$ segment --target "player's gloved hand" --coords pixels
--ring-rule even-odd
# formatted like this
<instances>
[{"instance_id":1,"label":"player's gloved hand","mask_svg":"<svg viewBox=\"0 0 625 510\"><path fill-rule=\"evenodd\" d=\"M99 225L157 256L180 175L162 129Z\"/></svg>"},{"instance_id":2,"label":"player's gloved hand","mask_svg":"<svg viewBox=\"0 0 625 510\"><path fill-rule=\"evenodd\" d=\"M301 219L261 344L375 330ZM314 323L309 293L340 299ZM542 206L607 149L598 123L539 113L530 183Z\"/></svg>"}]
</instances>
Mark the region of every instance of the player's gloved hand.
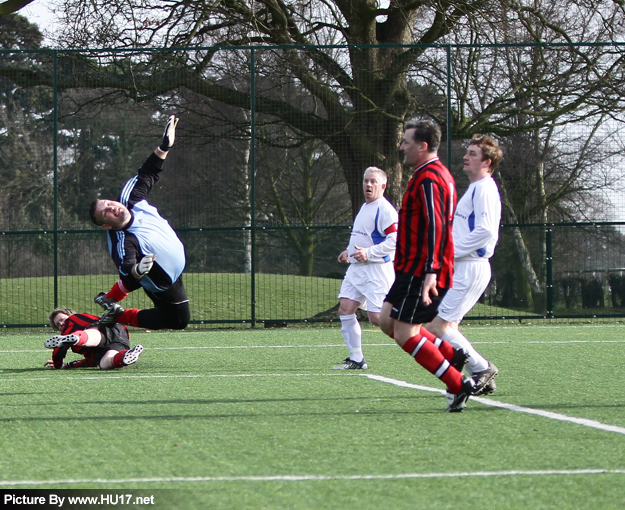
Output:
<instances>
[{"instance_id":1,"label":"player's gloved hand","mask_svg":"<svg viewBox=\"0 0 625 510\"><path fill-rule=\"evenodd\" d=\"M105 310L109 310L113 304L117 302L115 299L111 298L107 298L105 293L101 292L94 298L94 302L99 305Z\"/></svg>"},{"instance_id":2,"label":"player's gloved hand","mask_svg":"<svg viewBox=\"0 0 625 510\"><path fill-rule=\"evenodd\" d=\"M153 261L157 258L155 254L147 254L141 259L139 263L134 266L133 271L136 277L140 278L150 271L153 265Z\"/></svg>"},{"instance_id":3,"label":"player's gloved hand","mask_svg":"<svg viewBox=\"0 0 625 510\"><path fill-rule=\"evenodd\" d=\"M160 151L166 152L170 150L174 143L175 139L175 132L177 124L179 119L174 115L170 115L167 122L162 141L159 147Z\"/></svg>"}]
</instances>

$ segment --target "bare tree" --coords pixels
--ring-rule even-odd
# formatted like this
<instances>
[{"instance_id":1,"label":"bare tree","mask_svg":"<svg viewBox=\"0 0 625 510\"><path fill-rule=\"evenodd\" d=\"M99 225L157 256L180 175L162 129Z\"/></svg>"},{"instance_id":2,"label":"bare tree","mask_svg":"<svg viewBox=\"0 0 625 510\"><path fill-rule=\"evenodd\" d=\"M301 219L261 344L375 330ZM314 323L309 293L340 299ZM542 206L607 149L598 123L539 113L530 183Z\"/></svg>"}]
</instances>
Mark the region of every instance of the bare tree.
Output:
<instances>
[{"instance_id":1,"label":"bare tree","mask_svg":"<svg viewBox=\"0 0 625 510\"><path fill-rule=\"evenodd\" d=\"M622 11L616 5L542 2L538 0L532 3L518 4L511 22L494 25L481 25L481 34L493 41L508 41L507 47L499 48L473 44L475 39L464 40L458 32L456 42L471 44L456 47L453 88L458 101L456 110L458 131L491 132L499 135L506 148L506 156L497 176L504 206L504 221L514 224L512 236L525 281L516 287L531 291L521 300L538 310L543 310L546 249L544 235L535 236L536 230L518 224L576 220L601 217L605 202L596 197L617 186L619 177L609 171L609 164L622 146L616 138L620 127L619 113L625 106L624 97L612 87L623 80L623 53L620 48L599 44L623 36ZM541 44L524 45L529 34ZM562 42L570 45L546 46L548 42ZM469 33L478 33L476 25Z\"/></svg>"},{"instance_id":2,"label":"bare tree","mask_svg":"<svg viewBox=\"0 0 625 510\"><path fill-rule=\"evenodd\" d=\"M323 2L258 0L238 2L197 2L118 0L71 0L64 4L65 27L58 39L67 48L103 46L123 49L160 46L172 51L105 53L63 55L59 60L58 88L105 87L136 101L161 98L168 94L175 98L185 91L241 109L253 107L270 122L281 122L294 132L326 143L339 159L350 193L353 215L363 201L360 179L363 168L374 163L390 172L388 194L396 203L401 196L403 171L396 154L403 120L414 113L434 116L445 128L448 120L445 99L451 100L451 130L455 138L465 138L478 131L507 136L569 122L573 112L583 111L585 116L622 111L624 57L618 47L591 46L599 41L614 41L623 35L623 11L618 2L565 2L501 0L469 0L455 2L392 0L385 9L375 0L328 0ZM255 77L262 77L262 87L244 89L233 87L226 63L234 53L226 48L239 44L255 52ZM20 85L52 84L52 76L46 68L24 70L2 65L0 72ZM428 48L433 43L490 44L501 41L516 44L534 44L531 52L521 48L500 51L479 46ZM546 42L567 43L577 41L584 45L567 47L556 55L539 46ZM286 83L308 99L296 101L279 90ZM448 98L448 65L452 70L452 98ZM533 109L538 99L542 109Z\"/></svg>"},{"instance_id":3,"label":"bare tree","mask_svg":"<svg viewBox=\"0 0 625 510\"><path fill-rule=\"evenodd\" d=\"M350 222L348 210L341 205L347 202L344 198L346 189L341 184L341 177L339 165L329 148L315 141L309 141L298 148L285 151L278 149L270 149L260 164L259 173L262 194L257 201L259 210L266 223L283 226L304 227L272 231L272 236L285 239L288 245L297 256L298 272L304 276L312 276L315 255L331 235L322 229L313 229L309 227L324 225L333 225ZM283 152L283 158L276 157L276 150ZM275 165L276 160L283 161L280 165Z\"/></svg>"},{"instance_id":4,"label":"bare tree","mask_svg":"<svg viewBox=\"0 0 625 510\"><path fill-rule=\"evenodd\" d=\"M350 190L353 215L363 200L360 182L362 169L372 164L385 168L390 174L389 195L395 202L402 195L402 169L397 156L397 146L403 121L415 113L432 114L431 105L424 104L409 84L406 76L420 74L415 83L421 87L435 87L447 96L447 79L428 64L426 44L451 41L452 34L479 41L486 27L502 26L526 42L542 41L546 33L549 39L567 41L572 27L550 17L549 2L528 7L526 2L470 0L452 2L393 0L383 9L377 0L328 0L323 2L258 0L238 2L197 2L118 0L75 0L65 2L65 30L59 39L68 48L101 46L186 48L170 52L155 52L114 64L98 65L77 55L61 64L69 70L56 83L61 88L89 86L93 83L126 91L130 97L149 97L184 88L235 107L250 108L250 91L236 90L224 84L219 75L227 50L217 50L213 45L263 45L270 48L258 72L287 71L290 78L311 98L299 106L274 95L275 90L265 88L255 98L256 111L280 120L293 130L325 142L338 157ZM483 131L510 132L511 102L536 86L535 82L515 91L513 96L502 96L497 90L467 119L459 109L453 128L460 138L479 128ZM602 71L592 69L592 58L584 64L571 67L569 71L587 75L585 101L620 98L618 66ZM603 21L619 24L589 4L577 7L580 17L587 26L600 26ZM537 117L535 123L538 128L577 105L573 100L560 104L552 103L549 118ZM38 83L51 83L51 78L38 74ZM538 20L544 27L541 33L531 30ZM317 45L350 44L347 48ZM540 87L547 92L551 83L543 83ZM446 126L447 119L439 115L438 120ZM13 78L22 85L22 76Z\"/></svg>"}]
</instances>

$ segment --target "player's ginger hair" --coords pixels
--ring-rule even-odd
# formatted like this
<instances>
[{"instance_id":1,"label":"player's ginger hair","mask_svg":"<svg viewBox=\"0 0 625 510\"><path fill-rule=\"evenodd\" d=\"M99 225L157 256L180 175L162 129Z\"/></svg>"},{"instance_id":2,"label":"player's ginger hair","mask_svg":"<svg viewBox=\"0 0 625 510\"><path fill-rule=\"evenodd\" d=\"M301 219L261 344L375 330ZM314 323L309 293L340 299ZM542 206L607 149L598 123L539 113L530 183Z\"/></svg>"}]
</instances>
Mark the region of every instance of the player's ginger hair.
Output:
<instances>
[{"instance_id":1,"label":"player's ginger hair","mask_svg":"<svg viewBox=\"0 0 625 510\"><path fill-rule=\"evenodd\" d=\"M474 134L469 145L477 145L482 151L482 160L485 161L489 159L491 163L488 171L492 174L503 158L503 153L499 146L498 142L488 135Z\"/></svg>"},{"instance_id":2,"label":"player's ginger hair","mask_svg":"<svg viewBox=\"0 0 625 510\"><path fill-rule=\"evenodd\" d=\"M66 308L56 308L51 312L49 316L49 320L50 324L53 329L57 329L56 325L54 324L54 320L57 315L61 313L63 313L69 316L74 315L78 313L72 309Z\"/></svg>"}]
</instances>

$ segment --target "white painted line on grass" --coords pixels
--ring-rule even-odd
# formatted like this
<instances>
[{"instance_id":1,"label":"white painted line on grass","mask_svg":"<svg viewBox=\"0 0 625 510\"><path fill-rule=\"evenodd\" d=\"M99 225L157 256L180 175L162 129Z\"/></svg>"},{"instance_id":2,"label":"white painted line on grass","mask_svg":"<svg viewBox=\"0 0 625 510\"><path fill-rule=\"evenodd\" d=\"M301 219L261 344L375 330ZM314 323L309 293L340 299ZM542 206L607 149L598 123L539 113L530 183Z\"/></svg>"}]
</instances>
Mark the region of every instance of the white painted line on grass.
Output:
<instances>
[{"instance_id":1,"label":"white painted line on grass","mask_svg":"<svg viewBox=\"0 0 625 510\"><path fill-rule=\"evenodd\" d=\"M276 349L299 348L311 349L312 348L336 348L345 347L345 343L339 344L309 345L269 345L265 346L259 345L215 346L187 346L165 347L146 347L145 350L202 350L213 349L217 350L224 349ZM48 349L32 349L28 350L0 350L0 353L8 354L23 353L31 353L52 352ZM398 344L394 343L370 344L366 344L367 347L382 346L395 346Z\"/></svg>"},{"instance_id":2,"label":"white painted line on grass","mask_svg":"<svg viewBox=\"0 0 625 510\"><path fill-rule=\"evenodd\" d=\"M253 345L219 346L187 346L165 347L146 347L146 350L154 351L167 350L210 350L233 349L302 349L325 348L345 348L345 343L339 344L328 344L316 345L312 344L298 345ZM504 341L472 341L472 344L489 345L507 345L513 343L516 345L537 344L543 345L562 344L607 344L614 343L616 344L625 343L625 338L620 340L579 340L557 341L526 341L522 342ZM0 354L40 353L45 352L52 352L48 349L24 349L22 350L0 350ZM364 347L379 347L397 346L396 342L390 343L365 343Z\"/></svg>"},{"instance_id":3,"label":"white painted line on grass","mask_svg":"<svg viewBox=\"0 0 625 510\"><path fill-rule=\"evenodd\" d=\"M264 377L355 377L361 375L357 373L343 373L338 371L331 373L313 373L307 374L303 373L297 374L280 373L270 374L202 374L180 375L132 375L125 373L122 375L113 375L109 372L96 376L68 376L63 380L76 380L80 381L87 380L92 380L105 381L115 379L192 379L215 378L241 378ZM32 378L3 378L1 382L42 381L48 381L53 378L47 377L34 377Z\"/></svg>"},{"instance_id":4,"label":"white painted line on grass","mask_svg":"<svg viewBox=\"0 0 625 510\"><path fill-rule=\"evenodd\" d=\"M269 349L302 348L308 349L317 348L332 348L345 347L345 343L341 344L330 344L316 345L312 344L306 345L270 345L264 346L260 345L248 346L202 346L150 347L149 350L183 350L188 349L192 350L197 349ZM507 345L513 343L517 346L529 344L596 344L619 343L625 343L625 338L617 340L579 340L557 341L525 341L521 342L505 341L472 341L471 344L494 345ZM381 346L381 347L398 346L395 342L390 343L366 343L362 345L367 348Z\"/></svg>"},{"instance_id":5,"label":"white painted line on grass","mask_svg":"<svg viewBox=\"0 0 625 510\"><path fill-rule=\"evenodd\" d=\"M510 404L486 398L472 396L470 401L475 401L485 405L502 408L512 411L536 415L555 420L572 423L598 429L604 431L613 432L625 435L625 428L602 423L594 420L572 417L557 413ZM401 387L444 394L446 390L413 384L408 382L389 378L372 374L359 374L370 379L371 379Z\"/></svg>"},{"instance_id":6,"label":"white painted line on grass","mask_svg":"<svg viewBox=\"0 0 625 510\"><path fill-rule=\"evenodd\" d=\"M501 329L507 329L514 330L531 328L556 329L595 328L624 328L625 323L608 323L586 324L540 324L540 323L512 325L497 325L493 324L489 325L476 325L471 321L467 321L461 325L468 329L477 330L479 329L486 330L494 328Z\"/></svg>"},{"instance_id":7,"label":"white painted line on grass","mask_svg":"<svg viewBox=\"0 0 625 510\"><path fill-rule=\"evenodd\" d=\"M270 345L262 346L264 345L244 346L202 346L194 347L196 346L182 347L150 347L149 350L181 350L188 349L192 350L199 349L214 349L218 350L223 349L277 349L300 348L310 349L315 348L336 348L345 347L344 343L339 344L331 344L313 345L309 344L301 345ZM366 344L365 347L384 346L394 346L398 345L394 341L393 343L371 344Z\"/></svg>"},{"instance_id":8,"label":"white painted line on grass","mask_svg":"<svg viewBox=\"0 0 625 510\"><path fill-rule=\"evenodd\" d=\"M240 378L263 377L339 377L359 376L405 388L444 394L446 390L411 383L374 374L358 373L345 373L341 371L336 373L298 374L208 374L186 375L136 375L126 374L115 376L108 374L103 374L99 376L77 376L67 377L68 380L96 380L127 379L192 379L215 378ZM572 423L604 431L617 433L625 435L625 428L617 426L606 424L593 420L568 416L563 414L506 403L487 398L472 396L471 400L485 405L522 413L531 414L555 420ZM27 378L3 379L4 382L29 380L27 381L48 381L49 377Z\"/></svg>"},{"instance_id":9,"label":"white painted line on grass","mask_svg":"<svg viewBox=\"0 0 625 510\"><path fill-rule=\"evenodd\" d=\"M523 471L519 470L503 471L428 473L370 474L356 475L278 475L256 476L217 476L195 477L154 477L115 479L69 479L47 480L0 480L0 487L11 486L44 485L102 484L159 483L229 482L287 482L352 480L388 480L411 479L462 478L526 476L553 476L625 474L625 470L601 469L579 469L577 470L533 470Z\"/></svg>"}]
</instances>

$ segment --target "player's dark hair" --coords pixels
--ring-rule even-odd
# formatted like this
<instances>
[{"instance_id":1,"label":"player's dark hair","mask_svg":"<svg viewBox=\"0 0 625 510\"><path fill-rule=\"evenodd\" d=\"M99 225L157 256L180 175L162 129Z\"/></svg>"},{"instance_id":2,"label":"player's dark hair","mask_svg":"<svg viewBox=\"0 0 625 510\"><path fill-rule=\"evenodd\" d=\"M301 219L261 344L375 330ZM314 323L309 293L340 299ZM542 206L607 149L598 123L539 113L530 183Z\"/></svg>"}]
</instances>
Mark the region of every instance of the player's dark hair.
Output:
<instances>
[{"instance_id":1,"label":"player's dark hair","mask_svg":"<svg viewBox=\"0 0 625 510\"><path fill-rule=\"evenodd\" d=\"M96 199L90 204L89 215L92 222L93 223L98 226L102 226L103 222L99 221L96 217L95 212L96 214L96 208L99 201L99 199Z\"/></svg>"},{"instance_id":2,"label":"player's dark hair","mask_svg":"<svg viewBox=\"0 0 625 510\"><path fill-rule=\"evenodd\" d=\"M440 145L442 135L440 126L434 121L425 119L421 120L414 119L407 122L404 127L404 131L410 129L414 129L413 134L413 140L416 142L423 142L427 143L429 152L437 152Z\"/></svg>"},{"instance_id":3,"label":"player's dark hair","mask_svg":"<svg viewBox=\"0 0 625 510\"><path fill-rule=\"evenodd\" d=\"M470 143L470 145L477 145L482 150L482 160L485 161L490 158L491 163L489 169L490 173L493 173L495 169L499 164L503 158L503 153L499 146L498 142L488 135L474 134Z\"/></svg>"},{"instance_id":4,"label":"player's dark hair","mask_svg":"<svg viewBox=\"0 0 625 510\"><path fill-rule=\"evenodd\" d=\"M74 315L78 313L72 309L66 308L56 308L50 313L49 317L49 321L52 328L58 330L58 329L54 323L54 319L58 314L63 313L69 316Z\"/></svg>"}]
</instances>

